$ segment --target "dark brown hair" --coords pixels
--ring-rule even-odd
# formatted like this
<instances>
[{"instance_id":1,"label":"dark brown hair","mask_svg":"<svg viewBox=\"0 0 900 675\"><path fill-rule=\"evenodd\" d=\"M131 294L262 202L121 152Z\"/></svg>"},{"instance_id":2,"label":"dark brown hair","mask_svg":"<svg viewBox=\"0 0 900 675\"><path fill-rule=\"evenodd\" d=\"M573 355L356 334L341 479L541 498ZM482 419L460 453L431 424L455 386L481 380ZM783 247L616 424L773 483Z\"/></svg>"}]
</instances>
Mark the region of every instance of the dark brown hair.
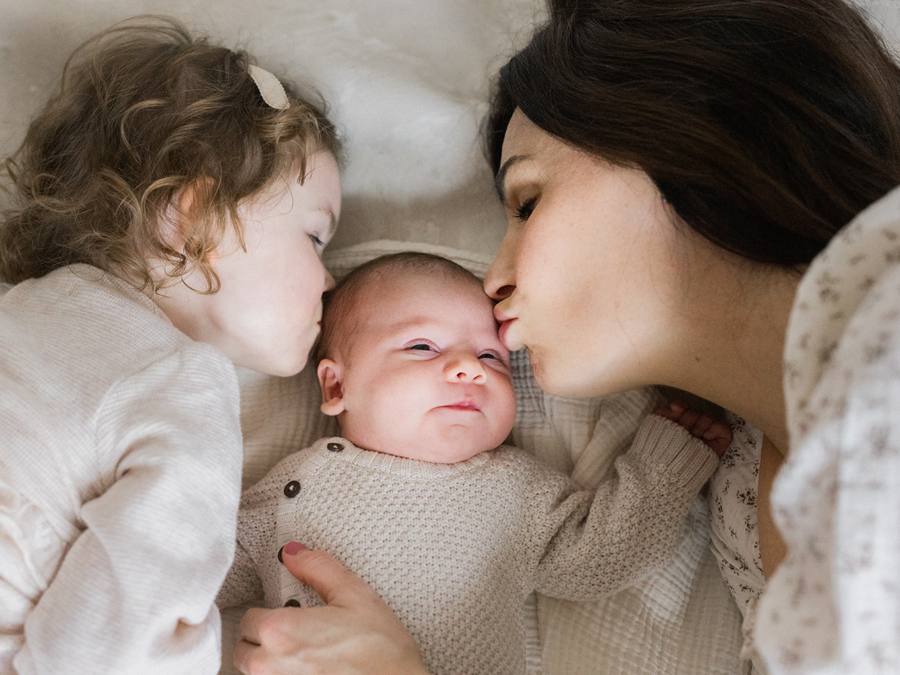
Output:
<instances>
[{"instance_id":1,"label":"dark brown hair","mask_svg":"<svg viewBox=\"0 0 900 675\"><path fill-rule=\"evenodd\" d=\"M376 284L403 276L422 274L471 283L481 289L481 280L476 276L452 260L428 253L406 251L381 256L357 267L339 282L334 289L326 293L323 300L322 332L315 353L315 363L324 358L334 358L339 351L344 360L349 358L345 336L352 336L358 329L358 314L356 310L364 292Z\"/></svg>"},{"instance_id":2,"label":"dark brown hair","mask_svg":"<svg viewBox=\"0 0 900 675\"><path fill-rule=\"evenodd\" d=\"M291 85L284 83L290 106L282 111L266 104L249 74L251 59L247 54L211 44L206 37L194 36L178 22L160 17L139 17L116 25L82 44L66 62L60 91L31 124L21 148L4 163L15 201L0 227L0 276L11 282L40 277L65 264L88 263L121 277L138 286L163 286L194 268L203 274L209 287L202 292L216 292L219 280L208 259L228 227L232 227L243 246L243 230L236 211L239 204L261 192L274 179L296 171L303 181L308 156L324 150L339 158L341 143L322 105L302 99ZM192 191L190 208L180 220L187 230L178 233L186 242L182 253L163 232L167 209L178 207L178 194L187 187ZM169 278L155 285L148 270L148 259L170 264Z\"/></svg>"},{"instance_id":3,"label":"dark brown hair","mask_svg":"<svg viewBox=\"0 0 900 675\"><path fill-rule=\"evenodd\" d=\"M798 268L808 263L851 218L900 182L900 69L858 10L841 0L555 0L549 22L500 70L486 126L486 150L495 174L499 169L504 132L516 107L543 130L569 144L618 165L640 168L647 173L683 221L713 243L751 260Z\"/></svg>"}]
</instances>

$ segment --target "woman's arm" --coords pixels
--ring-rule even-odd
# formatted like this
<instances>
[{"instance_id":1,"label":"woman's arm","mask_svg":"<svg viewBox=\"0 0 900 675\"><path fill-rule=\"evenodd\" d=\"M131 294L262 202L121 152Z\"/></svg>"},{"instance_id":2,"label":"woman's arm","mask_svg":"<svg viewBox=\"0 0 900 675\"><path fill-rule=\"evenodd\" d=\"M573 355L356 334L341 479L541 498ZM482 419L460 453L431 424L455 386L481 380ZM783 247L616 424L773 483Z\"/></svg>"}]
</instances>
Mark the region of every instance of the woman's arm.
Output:
<instances>
[{"instance_id":1,"label":"woman's arm","mask_svg":"<svg viewBox=\"0 0 900 675\"><path fill-rule=\"evenodd\" d=\"M323 607L305 608L288 607L274 610L250 609L241 620L241 641L234 650L234 666L245 675L302 675L315 673L387 675L428 675L417 646L395 614L367 584L347 570L325 552L301 549L292 555L290 544L285 546L282 557L286 567L297 579L313 588L327 604Z\"/></svg>"}]
</instances>

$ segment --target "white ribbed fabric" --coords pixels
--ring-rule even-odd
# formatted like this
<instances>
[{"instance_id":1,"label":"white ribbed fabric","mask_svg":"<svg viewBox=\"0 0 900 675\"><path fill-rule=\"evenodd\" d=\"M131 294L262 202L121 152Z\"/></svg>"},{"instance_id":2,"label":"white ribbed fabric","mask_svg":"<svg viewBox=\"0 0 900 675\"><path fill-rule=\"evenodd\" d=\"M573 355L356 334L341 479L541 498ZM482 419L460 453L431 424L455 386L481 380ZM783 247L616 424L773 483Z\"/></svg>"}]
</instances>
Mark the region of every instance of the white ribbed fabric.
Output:
<instances>
[{"instance_id":1,"label":"white ribbed fabric","mask_svg":"<svg viewBox=\"0 0 900 675\"><path fill-rule=\"evenodd\" d=\"M322 604L316 595L289 575L276 557L287 541L300 541L310 547L327 550L371 585L396 612L418 643L432 675L509 675L525 673L524 602L533 590L568 599L596 599L622 588L667 563L680 538L683 522L695 495L717 465L717 458L704 444L675 423L653 415L642 426L630 451L616 461L616 476L593 490L578 490L572 481L520 450L505 446L456 464L433 464L359 449L343 438L327 438L281 461L262 481L244 493L238 520L238 545L235 562L218 599L223 607L253 600L262 588L269 608L295 599L305 606Z\"/></svg>"},{"instance_id":2,"label":"white ribbed fabric","mask_svg":"<svg viewBox=\"0 0 900 675\"><path fill-rule=\"evenodd\" d=\"M757 644L772 674L871 674L900 672L900 589L896 580L900 561L900 187L859 214L813 262L799 286L788 329L785 356L785 394L791 450L775 482L772 494L773 514L788 547L788 555L768 582L757 609Z\"/></svg>"},{"instance_id":3,"label":"white ribbed fabric","mask_svg":"<svg viewBox=\"0 0 900 675\"><path fill-rule=\"evenodd\" d=\"M528 675L659 675L735 674L744 672L739 657L742 642L741 618L709 550L709 515L700 499L692 506L672 565L605 599L588 602L568 602L542 597L536 609L533 595L525 619L540 617L540 625L526 624ZM604 479L616 456L627 450L641 421L661 402L654 390L640 390L600 399L574 400L549 396L536 387L525 352L514 354L513 376L520 402L513 441L552 466L570 474L582 485L595 485ZM269 469L288 454L313 443L316 439L338 433L334 420L318 412L321 398L313 369L308 368L294 378L271 378L238 368L242 394L242 422L245 440L245 488L261 479ZM441 247L404 242L376 241L346 249L326 252L325 262L338 280L356 266L381 254L412 249L448 256L482 277L490 264L490 257ZM238 626L243 608L223 609L223 675L235 675L230 655L239 634Z\"/></svg>"},{"instance_id":4,"label":"white ribbed fabric","mask_svg":"<svg viewBox=\"0 0 900 675\"><path fill-rule=\"evenodd\" d=\"M166 675L215 673L219 666L219 620L213 599L232 559L241 454L237 379L230 361L211 347L197 344L176 330L145 295L92 267L79 264L15 286L0 286L0 591L0 673L26 675L133 674Z\"/></svg>"}]
</instances>

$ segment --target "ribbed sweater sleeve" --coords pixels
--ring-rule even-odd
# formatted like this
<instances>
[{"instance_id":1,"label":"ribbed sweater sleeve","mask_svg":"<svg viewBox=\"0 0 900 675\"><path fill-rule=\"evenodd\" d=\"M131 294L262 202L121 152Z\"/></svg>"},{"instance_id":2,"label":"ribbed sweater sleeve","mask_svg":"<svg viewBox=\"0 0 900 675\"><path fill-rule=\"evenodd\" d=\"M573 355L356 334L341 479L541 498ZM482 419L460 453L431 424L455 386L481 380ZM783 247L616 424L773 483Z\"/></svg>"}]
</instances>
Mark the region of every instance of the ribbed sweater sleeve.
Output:
<instances>
[{"instance_id":1,"label":"ribbed sweater sleeve","mask_svg":"<svg viewBox=\"0 0 900 675\"><path fill-rule=\"evenodd\" d=\"M690 504L717 464L717 457L706 445L675 423L653 414L642 424L629 451L615 462L615 476L599 485L596 491L577 490L565 476L548 477L548 473L535 466L529 481L535 498L532 504L532 527L529 548L534 560L534 588L547 595L572 600L596 599L629 585L648 573L664 566L677 546Z\"/></svg>"}]
</instances>

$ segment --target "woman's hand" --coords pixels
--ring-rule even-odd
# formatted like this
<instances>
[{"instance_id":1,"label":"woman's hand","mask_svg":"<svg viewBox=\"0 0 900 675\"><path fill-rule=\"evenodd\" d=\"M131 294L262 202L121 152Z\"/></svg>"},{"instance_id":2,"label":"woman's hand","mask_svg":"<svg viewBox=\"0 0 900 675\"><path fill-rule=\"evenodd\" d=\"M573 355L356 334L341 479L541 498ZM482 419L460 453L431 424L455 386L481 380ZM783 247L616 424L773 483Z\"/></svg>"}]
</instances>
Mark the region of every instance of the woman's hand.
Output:
<instances>
[{"instance_id":1,"label":"woman's hand","mask_svg":"<svg viewBox=\"0 0 900 675\"><path fill-rule=\"evenodd\" d=\"M344 674L427 675L416 644L394 613L370 587L323 551L310 551L297 544L287 544L283 550L283 560L286 567L297 579L313 588L327 605L312 608L250 609L241 620L241 641L234 650L234 666L245 675L283 675Z\"/></svg>"}]
</instances>

